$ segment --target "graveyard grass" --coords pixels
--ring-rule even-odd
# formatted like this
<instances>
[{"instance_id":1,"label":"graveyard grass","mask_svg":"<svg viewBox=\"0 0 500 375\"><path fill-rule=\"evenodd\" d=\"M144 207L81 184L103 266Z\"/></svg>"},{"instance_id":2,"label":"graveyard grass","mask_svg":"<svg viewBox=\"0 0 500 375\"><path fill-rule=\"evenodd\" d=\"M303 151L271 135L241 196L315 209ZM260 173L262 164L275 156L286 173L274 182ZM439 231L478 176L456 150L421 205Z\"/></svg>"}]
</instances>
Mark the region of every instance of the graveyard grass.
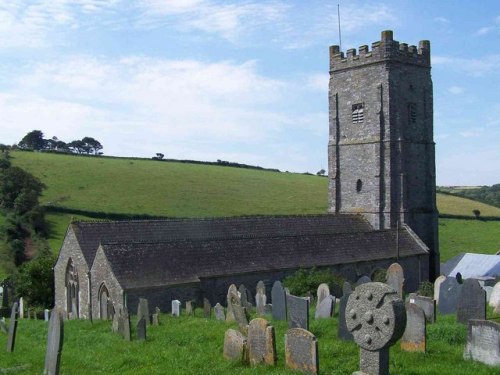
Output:
<instances>
[{"instance_id":1,"label":"graveyard grass","mask_svg":"<svg viewBox=\"0 0 500 375\"><path fill-rule=\"evenodd\" d=\"M237 329L236 324L204 319L202 309L197 309L195 318L183 315L178 319L165 314L160 315L161 326L148 326L147 341L126 342L118 335L111 332L111 321L65 321L65 340L61 362L61 374L68 374L215 374L298 374L285 368L284 359L284 335L287 329L287 322L269 321L275 327L278 358L277 367L252 367L224 360L222 355L225 330L229 328ZM431 374L482 375L498 373L496 369L477 362L463 360L462 356L466 338L466 327L455 323L455 316L438 316L437 324L428 325L427 353L407 353L400 350L399 342L390 350L390 370L392 374ZM0 333L0 373L33 374L42 372L44 364L47 323L33 320L20 320L14 353L5 353L6 335ZM358 369L359 349L355 343L341 341L336 338L337 316L332 319L317 320L311 319L310 329L318 338L320 365L320 374L349 374ZM135 316L132 325L135 337ZM310 314L314 317L314 307Z\"/></svg>"}]
</instances>

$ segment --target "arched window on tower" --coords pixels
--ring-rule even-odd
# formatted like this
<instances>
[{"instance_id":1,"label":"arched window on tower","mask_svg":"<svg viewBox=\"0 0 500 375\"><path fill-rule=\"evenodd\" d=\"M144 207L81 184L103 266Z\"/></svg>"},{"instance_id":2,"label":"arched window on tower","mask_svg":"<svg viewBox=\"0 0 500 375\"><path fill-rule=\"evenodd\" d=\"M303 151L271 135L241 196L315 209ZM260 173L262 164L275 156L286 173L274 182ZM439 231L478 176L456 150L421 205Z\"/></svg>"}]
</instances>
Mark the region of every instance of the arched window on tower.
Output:
<instances>
[{"instance_id":1,"label":"arched window on tower","mask_svg":"<svg viewBox=\"0 0 500 375\"><path fill-rule=\"evenodd\" d=\"M78 273L76 268L71 258L70 258L67 266L65 280L66 293L67 301L66 310L70 319L79 318L79 282Z\"/></svg>"}]
</instances>

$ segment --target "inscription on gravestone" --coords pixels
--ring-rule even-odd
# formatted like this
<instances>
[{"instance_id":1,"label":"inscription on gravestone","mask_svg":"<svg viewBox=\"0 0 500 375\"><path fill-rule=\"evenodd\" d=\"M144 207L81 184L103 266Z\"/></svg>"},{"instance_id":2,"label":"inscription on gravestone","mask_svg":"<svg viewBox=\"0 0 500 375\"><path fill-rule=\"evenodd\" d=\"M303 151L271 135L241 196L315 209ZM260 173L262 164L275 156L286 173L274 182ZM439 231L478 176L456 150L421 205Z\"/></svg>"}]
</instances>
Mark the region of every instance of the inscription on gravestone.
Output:
<instances>
[{"instance_id":1,"label":"inscription on gravestone","mask_svg":"<svg viewBox=\"0 0 500 375\"><path fill-rule=\"evenodd\" d=\"M486 320L486 293L480 285L478 281L474 279L467 279L462 283L457 305L457 321L460 323L467 324L468 320L472 319L481 320Z\"/></svg>"},{"instance_id":2,"label":"inscription on gravestone","mask_svg":"<svg viewBox=\"0 0 500 375\"><path fill-rule=\"evenodd\" d=\"M59 374L60 363L61 355L63 347L64 335L64 328L62 316L54 309L52 312L48 328L47 347L46 351L45 362L44 375L55 375Z\"/></svg>"},{"instance_id":3,"label":"inscription on gravestone","mask_svg":"<svg viewBox=\"0 0 500 375\"><path fill-rule=\"evenodd\" d=\"M19 303L15 302L12 307L11 312L8 335L7 344L7 352L13 352L15 344L16 333L17 329L18 317L18 304Z\"/></svg>"},{"instance_id":4,"label":"inscription on gravestone","mask_svg":"<svg viewBox=\"0 0 500 375\"><path fill-rule=\"evenodd\" d=\"M318 346L316 337L309 331L299 328L294 328L288 330L285 336L285 362L287 367L294 370L298 370L304 373L311 374L319 374L319 367Z\"/></svg>"},{"instance_id":5,"label":"inscription on gravestone","mask_svg":"<svg viewBox=\"0 0 500 375\"><path fill-rule=\"evenodd\" d=\"M276 281L273 285L271 292L272 304L272 315L273 319L278 320L286 320L287 314L286 309L287 311L286 304L286 296L285 291L280 281Z\"/></svg>"},{"instance_id":6,"label":"inscription on gravestone","mask_svg":"<svg viewBox=\"0 0 500 375\"><path fill-rule=\"evenodd\" d=\"M261 318L256 318L251 321L248 328L248 348L250 364L254 366L260 364L275 365L277 360L274 327L270 326L266 320Z\"/></svg>"},{"instance_id":7,"label":"inscription on gravestone","mask_svg":"<svg viewBox=\"0 0 500 375\"><path fill-rule=\"evenodd\" d=\"M288 324L289 328L302 328L308 330L309 328L309 300L307 299L295 296L288 294L290 295L286 295L287 306Z\"/></svg>"},{"instance_id":8,"label":"inscription on gravestone","mask_svg":"<svg viewBox=\"0 0 500 375\"><path fill-rule=\"evenodd\" d=\"M484 320L469 320L468 327L468 332L467 343L464 352L464 358L481 362L491 366L496 366L500 365L500 323Z\"/></svg>"}]
</instances>

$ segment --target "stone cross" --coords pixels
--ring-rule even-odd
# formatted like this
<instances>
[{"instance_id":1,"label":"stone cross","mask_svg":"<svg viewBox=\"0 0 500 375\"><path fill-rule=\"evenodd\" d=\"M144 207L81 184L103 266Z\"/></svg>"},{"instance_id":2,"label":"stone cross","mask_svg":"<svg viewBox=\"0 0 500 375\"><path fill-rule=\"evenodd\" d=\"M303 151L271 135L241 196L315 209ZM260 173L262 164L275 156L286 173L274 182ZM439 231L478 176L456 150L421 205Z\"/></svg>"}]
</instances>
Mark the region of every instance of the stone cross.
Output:
<instances>
[{"instance_id":1,"label":"stone cross","mask_svg":"<svg viewBox=\"0 0 500 375\"><path fill-rule=\"evenodd\" d=\"M178 300L172 300L171 304L171 308L172 312L171 311L172 316L177 317L179 317L181 312L181 302Z\"/></svg>"},{"instance_id":2,"label":"stone cross","mask_svg":"<svg viewBox=\"0 0 500 375\"><path fill-rule=\"evenodd\" d=\"M146 340L146 321L144 317L141 317L137 324L137 334L138 340L142 341Z\"/></svg>"},{"instance_id":3,"label":"stone cross","mask_svg":"<svg viewBox=\"0 0 500 375\"><path fill-rule=\"evenodd\" d=\"M440 275L439 278L438 276L434 282L434 300L435 300L437 305L439 305L440 293L440 287L442 283L442 282L446 280L446 276Z\"/></svg>"},{"instance_id":4,"label":"stone cross","mask_svg":"<svg viewBox=\"0 0 500 375\"><path fill-rule=\"evenodd\" d=\"M275 337L274 327L270 326L266 320L261 318L256 318L251 321L248 328L248 343L249 361L252 366L255 366L260 364L275 365L277 360Z\"/></svg>"},{"instance_id":5,"label":"stone cross","mask_svg":"<svg viewBox=\"0 0 500 375\"><path fill-rule=\"evenodd\" d=\"M417 305L412 303L408 303L405 305L407 317L406 329L400 342L401 349L410 352L426 352L426 317L423 309Z\"/></svg>"},{"instance_id":6,"label":"stone cross","mask_svg":"<svg viewBox=\"0 0 500 375\"><path fill-rule=\"evenodd\" d=\"M223 354L224 358L229 360L240 361L244 363L248 363L248 353L247 338L240 332L233 329L229 329L225 332Z\"/></svg>"},{"instance_id":7,"label":"stone cross","mask_svg":"<svg viewBox=\"0 0 500 375\"><path fill-rule=\"evenodd\" d=\"M225 319L225 315L223 306L218 303L217 303L214 308L216 320L219 320L224 321Z\"/></svg>"},{"instance_id":8,"label":"stone cross","mask_svg":"<svg viewBox=\"0 0 500 375\"><path fill-rule=\"evenodd\" d=\"M236 287L234 284L231 284L228 289L227 298L227 311L226 320L229 321L235 321L235 318L233 310L232 305L241 305L241 300Z\"/></svg>"},{"instance_id":9,"label":"stone cross","mask_svg":"<svg viewBox=\"0 0 500 375\"><path fill-rule=\"evenodd\" d=\"M18 304L19 303L15 302L12 307L11 312L8 335L7 344L7 352L13 352L15 344L16 333L17 329L18 317Z\"/></svg>"},{"instance_id":10,"label":"stone cross","mask_svg":"<svg viewBox=\"0 0 500 375\"><path fill-rule=\"evenodd\" d=\"M473 279L465 279L462 285L458 299L457 310L457 322L465 324L471 319L482 320L486 320L486 293L477 280Z\"/></svg>"},{"instance_id":11,"label":"stone cross","mask_svg":"<svg viewBox=\"0 0 500 375\"><path fill-rule=\"evenodd\" d=\"M393 288L383 283L373 282L359 285L349 297L346 308L346 326L353 335L355 341L360 347L360 372L372 375L385 375L389 373L389 347L395 343L403 334L406 326L406 313L403 301L398 296Z\"/></svg>"},{"instance_id":12,"label":"stone cross","mask_svg":"<svg viewBox=\"0 0 500 375\"><path fill-rule=\"evenodd\" d=\"M280 281L276 281L273 285L271 292L272 304L272 316L274 320L286 320L287 315L286 302L286 296L285 291Z\"/></svg>"},{"instance_id":13,"label":"stone cross","mask_svg":"<svg viewBox=\"0 0 500 375\"><path fill-rule=\"evenodd\" d=\"M47 348L46 352L45 361L44 375L55 375L59 374L60 362L61 355L63 347L64 335L64 327L63 320L61 314L54 309L52 312L48 327Z\"/></svg>"},{"instance_id":14,"label":"stone cross","mask_svg":"<svg viewBox=\"0 0 500 375\"><path fill-rule=\"evenodd\" d=\"M204 298L203 301L203 306L204 316L207 320L208 319L211 317L211 311L212 309L210 301L206 298Z\"/></svg>"},{"instance_id":15,"label":"stone cross","mask_svg":"<svg viewBox=\"0 0 500 375\"><path fill-rule=\"evenodd\" d=\"M329 284L323 283L319 285L317 289L317 303L316 308L318 308L322 301L330 295L330 289L328 285Z\"/></svg>"},{"instance_id":16,"label":"stone cross","mask_svg":"<svg viewBox=\"0 0 500 375\"><path fill-rule=\"evenodd\" d=\"M307 299L291 295L286 295L287 306L288 324L288 328L303 328L307 330L309 329L309 300Z\"/></svg>"},{"instance_id":17,"label":"stone cross","mask_svg":"<svg viewBox=\"0 0 500 375\"><path fill-rule=\"evenodd\" d=\"M462 285L457 282L456 278L452 277L448 277L440 285L439 301L438 308L439 312L444 315L447 314L452 314L456 313L457 306L458 302L458 298Z\"/></svg>"},{"instance_id":18,"label":"stone cross","mask_svg":"<svg viewBox=\"0 0 500 375\"><path fill-rule=\"evenodd\" d=\"M330 295L325 298L321 302L316 309L315 314L315 319L322 319L331 318L334 314L334 310L336 301L335 297L334 297Z\"/></svg>"},{"instance_id":19,"label":"stone cross","mask_svg":"<svg viewBox=\"0 0 500 375\"><path fill-rule=\"evenodd\" d=\"M141 319L141 317L144 317L146 324L146 325L150 324L150 317L148 300L143 298L139 298L138 310L137 311L138 319Z\"/></svg>"},{"instance_id":20,"label":"stone cross","mask_svg":"<svg viewBox=\"0 0 500 375\"><path fill-rule=\"evenodd\" d=\"M486 320L469 320L468 325L468 331L467 342L464 351L463 357L466 359L478 361L491 366L500 366L500 323Z\"/></svg>"},{"instance_id":21,"label":"stone cross","mask_svg":"<svg viewBox=\"0 0 500 375\"><path fill-rule=\"evenodd\" d=\"M259 281L256 288L256 294L255 298L257 314L259 316L264 316L266 312L265 308L267 301L266 290L265 285L263 281Z\"/></svg>"},{"instance_id":22,"label":"stone cross","mask_svg":"<svg viewBox=\"0 0 500 375\"><path fill-rule=\"evenodd\" d=\"M294 328L288 330L285 336L285 362L287 367L293 370L297 370L307 374L318 374L319 370L319 366L318 345L316 337L310 332L301 328Z\"/></svg>"},{"instance_id":23,"label":"stone cross","mask_svg":"<svg viewBox=\"0 0 500 375\"><path fill-rule=\"evenodd\" d=\"M397 292L399 297L403 299L403 295L404 275L404 271L402 267L398 263L394 263L389 266L386 275L386 283L390 286Z\"/></svg>"}]
</instances>

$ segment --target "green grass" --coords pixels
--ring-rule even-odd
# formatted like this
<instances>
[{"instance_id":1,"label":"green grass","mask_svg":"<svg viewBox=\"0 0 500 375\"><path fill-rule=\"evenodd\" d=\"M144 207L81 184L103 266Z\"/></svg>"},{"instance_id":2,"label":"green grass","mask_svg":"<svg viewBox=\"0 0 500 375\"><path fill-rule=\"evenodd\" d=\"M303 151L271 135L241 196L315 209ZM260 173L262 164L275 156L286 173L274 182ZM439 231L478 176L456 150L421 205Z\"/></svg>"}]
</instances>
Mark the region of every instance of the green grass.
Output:
<instances>
[{"instance_id":1,"label":"green grass","mask_svg":"<svg viewBox=\"0 0 500 375\"><path fill-rule=\"evenodd\" d=\"M500 208L499 208L469 199L445 194L441 194L437 193L437 203L438 209L441 214L458 215L462 215L467 216L474 217L473 213L472 211L476 209L480 210L482 216L493 216L500 217Z\"/></svg>"},{"instance_id":2,"label":"green grass","mask_svg":"<svg viewBox=\"0 0 500 375\"><path fill-rule=\"evenodd\" d=\"M276 332L278 363L276 367L261 367L251 368L242 364L224 360L222 354L224 333L227 328L236 328L235 324L201 318L202 311L197 309L197 318L187 317L173 318L167 315L161 315L162 326L148 328L148 337L146 342L133 341L128 343L110 331L111 322L65 321L65 340L61 364L61 374L269 374L298 374L284 368L284 335L287 329L286 322L273 322ZM470 374L481 375L498 373L493 368L476 362L464 361L462 357L466 334L466 327L455 323L455 316L439 317L436 324L428 326L428 352L424 354L409 353L401 351L398 344L391 348L390 359L390 370L392 374L449 374L466 375ZM0 370L19 367L15 374L35 374L42 373L46 343L46 322L21 320L19 324L15 352L10 354L0 349ZM359 350L355 343L341 341L336 338L337 326L337 316L332 319L317 321L311 319L310 329L318 338L321 374L349 374L358 369ZM0 333L0 347L5 347L6 335Z\"/></svg>"}]
</instances>

